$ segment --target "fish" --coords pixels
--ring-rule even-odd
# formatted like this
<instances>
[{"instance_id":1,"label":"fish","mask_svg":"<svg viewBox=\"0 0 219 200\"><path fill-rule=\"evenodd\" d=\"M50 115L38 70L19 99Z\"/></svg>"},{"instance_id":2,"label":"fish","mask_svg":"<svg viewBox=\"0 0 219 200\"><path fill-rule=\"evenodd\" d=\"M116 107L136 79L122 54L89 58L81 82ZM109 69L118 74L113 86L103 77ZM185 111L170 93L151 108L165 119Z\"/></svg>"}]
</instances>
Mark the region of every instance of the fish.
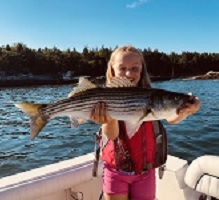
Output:
<instances>
[{"instance_id":1,"label":"fish","mask_svg":"<svg viewBox=\"0 0 219 200\"><path fill-rule=\"evenodd\" d=\"M90 119L91 111L97 103L104 102L107 107L108 113L111 117L120 120L125 121L126 124L129 124L128 132L130 136L135 132L143 121L162 120L172 118L178 115L181 108L186 108L188 103L193 104L196 98L194 95L154 88L135 87L127 78L115 77L105 87L101 87L95 84L83 77L81 77L78 84L66 98L47 104L39 104L24 102L15 104L15 106L23 111L26 115L30 117L30 137L32 141L39 134L49 121L59 116L70 116L73 126L76 127L85 121Z\"/></svg>"}]
</instances>

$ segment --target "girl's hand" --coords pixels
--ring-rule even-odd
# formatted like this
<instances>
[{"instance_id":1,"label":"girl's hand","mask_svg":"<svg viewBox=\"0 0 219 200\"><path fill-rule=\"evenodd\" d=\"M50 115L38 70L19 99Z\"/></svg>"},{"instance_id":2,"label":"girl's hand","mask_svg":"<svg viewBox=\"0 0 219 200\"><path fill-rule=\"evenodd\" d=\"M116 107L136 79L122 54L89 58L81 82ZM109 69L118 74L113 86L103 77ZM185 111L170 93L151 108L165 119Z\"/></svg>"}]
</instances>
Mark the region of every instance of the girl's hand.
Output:
<instances>
[{"instance_id":1,"label":"girl's hand","mask_svg":"<svg viewBox=\"0 0 219 200\"><path fill-rule=\"evenodd\" d=\"M172 124L178 123L189 116L190 115L191 115L197 112L200 108L200 100L197 98L195 98L195 102L192 104L189 103L185 105L188 107L180 109L179 112L179 113L176 118L172 119L168 119L166 120L170 123L174 123Z\"/></svg>"},{"instance_id":2,"label":"girl's hand","mask_svg":"<svg viewBox=\"0 0 219 200\"><path fill-rule=\"evenodd\" d=\"M105 103L104 102L100 102L96 104L93 108L90 115L90 119L96 123L101 124L107 124L113 120L108 113L107 107Z\"/></svg>"}]
</instances>

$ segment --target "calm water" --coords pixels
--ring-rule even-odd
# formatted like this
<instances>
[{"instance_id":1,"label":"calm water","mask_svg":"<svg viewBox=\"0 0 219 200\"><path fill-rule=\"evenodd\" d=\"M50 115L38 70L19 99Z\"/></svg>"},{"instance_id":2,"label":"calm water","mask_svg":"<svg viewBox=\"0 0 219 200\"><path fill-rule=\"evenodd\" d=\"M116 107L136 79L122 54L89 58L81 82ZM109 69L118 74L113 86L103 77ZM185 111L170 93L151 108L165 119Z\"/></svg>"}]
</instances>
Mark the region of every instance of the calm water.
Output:
<instances>
[{"instance_id":1,"label":"calm water","mask_svg":"<svg viewBox=\"0 0 219 200\"><path fill-rule=\"evenodd\" d=\"M49 164L79 156L93 151L94 147L94 135L98 128L98 125L88 122L75 129L71 129L68 117L61 117L51 121L34 141L30 141L29 136L29 119L13 105L16 102L28 101L42 103L47 103L65 98L72 89L72 85L65 85L63 86L45 86L14 88L0 88L0 169L0 177L8 176L13 174ZM170 81L154 83L153 86L159 88L182 92L192 92L201 99L201 108L199 112L177 125L171 125L163 122L168 132L169 144L169 154L191 161L197 157L206 154L219 155L219 81Z\"/></svg>"}]
</instances>

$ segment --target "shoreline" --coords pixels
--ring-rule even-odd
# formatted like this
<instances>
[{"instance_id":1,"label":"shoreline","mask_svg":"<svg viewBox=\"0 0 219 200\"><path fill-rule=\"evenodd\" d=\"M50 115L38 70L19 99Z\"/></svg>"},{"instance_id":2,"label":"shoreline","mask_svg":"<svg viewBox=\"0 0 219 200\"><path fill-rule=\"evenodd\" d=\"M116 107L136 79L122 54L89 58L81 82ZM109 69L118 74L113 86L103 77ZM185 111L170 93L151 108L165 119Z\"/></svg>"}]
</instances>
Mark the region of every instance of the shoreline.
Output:
<instances>
[{"instance_id":1,"label":"shoreline","mask_svg":"<svg viewBox=\"0 0 219 200\"><path fill-rule=\"evenodd\" d=\"M57 85L70 84L74 84L78 82L77 80L58 80L60 79L54 80L45 80L36 79L32 80L1 80L0 83L0 87L4 88L5 87L21 87L19 86L26 87L36 86L45 85Z\"/></svg>"},{"instance_id":2,"label":"shoreline","mask_svg":"<svg viewBox=\"0 0 219 200\"><path fill-rule=\"evenodd\" d=\"M45 85L59 85L70 84L74 84L78 83L79 77L73 77L68 79L58 78L50 78L46 79L46 78L43 79L35 77L29 77L25 79L21 77L22 78L17 77L12 79L7 77L3 79L0 79L0 87L4 88L5 87L18 87L22 86L23 87L27 87ZM150 77L151 81L151 82L166 81L175 80L173 79L182 80L219 80L219 72L213 72L211 71L203 75L194 76L186 77L163 77L159 76L155 77ZM105 83L105 77L101 76L102 77L89 77L87 78L97 84L101 84L101 85Z\"/></svg>"},{"instance_id":3,"label":"shoreline","mask_svg":"<svg viewBox=\"0 0 219 200\"><path fill-rule=\"evenodd\" d=\"M78 83L78 81L79 77L73 77L75 78L64 80L66 79L43 79L45 80L39 79L23 79L9 80L11 79L0 80L0 87L4 88L7 87L21 87L19 86L26 87L36 86L45 85L59 85L70 84L74 84ZM169 77L152 77L151 80L152 82L159 81L168 81L172 79ZM105 81L104 78L94 77L90 77L89 79L94 81L95 83L100 84L104 84Z\"/></svg>"},{"instance_id":4,"label":"shoreline","mask_svg":"<svg viewBox=\"0 0 219 200\"><path fill-rule=\"evenodd\" d=\"M182 79L183 80L219 80L219 72L210 71L208 72L207 73L203 75L199 75L186 78Z\"/></svg>"}]
</instances>

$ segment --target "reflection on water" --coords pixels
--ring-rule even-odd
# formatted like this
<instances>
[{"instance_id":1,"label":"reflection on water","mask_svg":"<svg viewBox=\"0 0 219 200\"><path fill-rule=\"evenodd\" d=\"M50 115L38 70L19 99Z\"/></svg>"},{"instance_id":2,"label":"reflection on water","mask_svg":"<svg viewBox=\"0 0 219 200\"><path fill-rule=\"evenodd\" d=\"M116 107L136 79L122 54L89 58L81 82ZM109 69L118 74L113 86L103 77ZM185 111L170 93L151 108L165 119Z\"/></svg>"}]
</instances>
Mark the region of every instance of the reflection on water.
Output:
<instances>
[{"instance_id":1,"label":"reflection on water","mask_svg":"<svg viewBox=\"0 0 219 200\"><path fill-rule=\"evenodd\" d=\"M14 174L23 171L79 156L93 151L94 147L94 136L99 126L91 122L88 122L74 129L71 129L68 117L60 117L53 120L48 124L34 141L30 141L29 134L29 119L20 111L14 107L14 103L22 102L26 101L30 102L45 103L56 101L65 98L72 89L72 85L66 85L62 86L45 86L14 88L0 88L0 143L0 177ZM169 145L169 154L177 156L190 161L199 156L206 154L219 155L219 150L218 146L219 142L219 96L218 85L218 81L169 81L163 82L153 83L153 87L188 93L192 92L201 99L201 108L199 112L179 124L171 125L165 122L164 123L168 133Z\"/></svg>"}]
</instances>

